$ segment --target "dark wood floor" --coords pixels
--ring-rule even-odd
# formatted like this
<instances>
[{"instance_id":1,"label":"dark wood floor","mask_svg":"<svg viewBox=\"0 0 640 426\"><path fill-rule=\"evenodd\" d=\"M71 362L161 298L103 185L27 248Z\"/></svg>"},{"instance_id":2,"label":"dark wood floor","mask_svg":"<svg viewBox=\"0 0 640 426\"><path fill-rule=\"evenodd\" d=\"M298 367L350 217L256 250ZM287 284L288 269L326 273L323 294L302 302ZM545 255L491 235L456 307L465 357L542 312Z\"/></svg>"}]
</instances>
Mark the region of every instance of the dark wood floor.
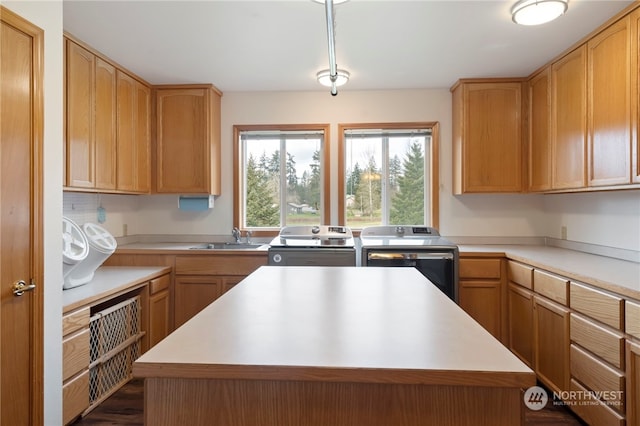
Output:
<instances>
[{"instance_id":1,"label":"dark wood floor","mask_svg":"<svg viewBox=\"0 0 640 426\"><path fill-rule=\"evenodd\" d=\"M134 379L123 387L85 417L75 422L74 425L114 425L143 426L143 384L141 380ZM545 409L538 411L533 411L525 408L525 426L537 425L554 426L579 426L584 425L570 410L562 406L553 405L550 401Z\"/></svg>"}]
</instances>

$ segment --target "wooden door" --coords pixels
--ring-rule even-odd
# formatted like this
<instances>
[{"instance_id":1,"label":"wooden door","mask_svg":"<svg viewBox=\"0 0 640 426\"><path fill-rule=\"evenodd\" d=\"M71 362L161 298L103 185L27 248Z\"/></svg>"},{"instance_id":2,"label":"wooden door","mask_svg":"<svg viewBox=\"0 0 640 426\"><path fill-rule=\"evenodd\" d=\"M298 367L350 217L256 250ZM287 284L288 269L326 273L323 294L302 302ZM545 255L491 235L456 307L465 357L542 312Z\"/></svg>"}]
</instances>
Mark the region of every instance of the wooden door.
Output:
<instances>
[{"instance_id":1,"label":"wooden door","mask_svg":"<svg viewBox=\"0 0 640 426\"><path fill-rule=\"evenodd\" d=\"M101 59L96 57L95 70L95 173L96 189L116 189L116 67Z\"/></svg>"},{"instance_id":2,"label":"wooden door","mask_svg":"<svg viewBox=\"0 0 640 426\"><path fill-rule=\"evenodd\" d=\"M499 280L460 280L459 287L459 306L495 337L499 340L502 340L501 329L502 324L501 315L501 284Z\"/></svg>"},{"instance_id":3,"label":"wooden door","mask_svg":"<svg viewBox=\"0 0 640 426\"><path fill-rule=\"evenodd\" d=\"M632 169L631 178L633 183L640 183L640 145L638 131L640 124L640 9L636 9L630 16L631 46L631 85L632 89L631 96L632 128L632 163Z\"/></svg>"},{"instance_id":4,"label":"wooden door","mask_svg":"<svg viewBox=\"0 0 640 426\"><path fill-rule=\"evenodd\" d=\"M135 187L137 192L148 193L150 190L150 136L151 114L151 92L149 88L136 80L135 89L135 103L136 107L135 114L135 135L136 157L136 172L135 170L136 183Z\"/></svg>"},{"instance_id":5,"label":"wooden door","mask_svg":"<svg viewBox=\"0 0 640 426\"><path fill-rule=\"evenodd\" d=\"M117 189L124 191L135 191L135 163L136 153L134 148L135 138L135 80L130 76L118 70L117 73L117 179Z\"/></svg>"},{"instance_id":6,"label":"wooden door","mask_svg":"<svg viewBox=\"0 0 640 426\"><path fill-rule=\"evenodd\" d=\"M626 392L627 399L626 403L627 411L627 421L629 426L640 426L640 343L634 341L628 340L626 344L627 387Z\"/></svg>"},{"instance_id":7,"label":"wooden door","mask_svg":"<svg viewBox=\"0 0 640 426\"><path fill-rule=\"evenodd\" d=\"M208 145L210 141L208 131L210 90L201 88L193 89L157 89L156 94L157 145L156 158L156 181L158 193L210 193L210 162Z\"/></svg>"},{"instance_id":8,"label":"wooden door","mask_svg":"<svg viewBox=\"0 0 640 426\"><path fill-rule=\"evenodd\" d=\"M586 47L583 45L552 64L551 76L552 98L552 185L554 189L580 188L586 186L586 58Z\"/></svg>"},{"instance_id":9,"label":"wooden door","mask_svg":"<svg viewBox=\"0 0 640 426\"><path fill-rule=\"evenodd\" d=\"M95 169L94 116L95 55L73 42L67 39L66 44L66 146L66 186L80 188L95 188Z\"/></svg>"},{"instance_id":10,"label":"wooden door","mask_svg":"<svg viewBox=\"0 0 640 426\"><path fill-rule=\"evenodd\" d=\"M0 256L0 276L2 280L0 288L0 424L14 426L43 424L43 337L42 315L43 311L42 193L43 93L43 31L0 5L0 124ZM27 285L34 284L38 287L19 296L14 294L13 285L22 279Z\"/></svg>"},{"instance_id":11,"label":"wooden door","mask_svg":"<svg viewBox=\"0 0 640 426\"><path fill-rule=\"evenodd\" d=\"M509 349L514 353L530 367L533 368L534 358L533 348L534 338L533 332L534 328L533 321L533 292L515 284L509 282L508 289L508 308L509 316L508 321Z\"/></svg>"},{"instance_id":12,"label":"wooden door","mask_svg":"<svg viewBox=\"0 0 640 426\"><path fill-rule=\"evenodd\" d=\"M550 133L550 114L551 110L550 97L550 68L549 66L535 76L529 82L529 183L529 190L533 192L551 190L551 156Z\"/></svg>"},{"instance_id":13,"label":"wooden door","mask_svg":"<svg viewBox=\"0 0 640 426\"><path fill-rule=\"evenodd\" d=\"M175 281L175 293L174 314L175 328L179 327L219 297L221 293L221 281L219 277L211 276L176 276Z\"/></svg>"},{"instance_id":14,"label":"wooden door","mask_svg":"<svg viewBox=\"0 0 640 426\"><path fill-rule=\"evenodd\" d=\"M569 365L569 354L570 336L569 332L570 314L567 308L548 299L535 295L534 300L534 355L535 371L541 381L552 390L558 392L568 390L570 374Z\"/></svg>"},{"instance_id":15,"label":"wooden door","mask_svg":"<svg viewBox=\"0 0 640 426\"><path fill-rule=\"evenodd\" d=\"M609 27L590 40L587 45L588 51L588 156L589 186L596 186L631 183L630 167L631 159L631 107L630 103L631 87L630 43L630 18L627 16Z\"/></svg>"}]
</instances>

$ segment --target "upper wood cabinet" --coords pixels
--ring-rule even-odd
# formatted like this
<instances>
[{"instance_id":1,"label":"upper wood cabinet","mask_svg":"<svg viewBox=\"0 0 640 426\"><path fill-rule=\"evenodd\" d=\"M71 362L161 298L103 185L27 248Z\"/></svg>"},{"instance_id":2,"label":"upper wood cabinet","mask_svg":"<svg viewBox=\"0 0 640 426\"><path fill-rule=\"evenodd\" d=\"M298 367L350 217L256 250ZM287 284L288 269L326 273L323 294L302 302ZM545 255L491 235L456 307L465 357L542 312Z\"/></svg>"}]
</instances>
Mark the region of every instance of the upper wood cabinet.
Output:
<instances>
[{"instance_id":1,"label":"upper wood cabinet","mask_svg":"<svg viewBox=\"0 0 640 426\"><path fill-rule=\"evenodd\" d=\"M523 144L522 131L522 99L523 79L497 79L475 80L464 79L459 81L452 87L453 97L453 146L454 194L471 193L521 192L523 188L522 148Z\"/></svg>"},{"instance_id":2,"label":"upper wood cabinet","mask_svg":"<svg viewBox=\"0 0 640 426\"><path fill-rule=\"evenodd\" d=\"M65 148L65 189L97 192L148 193L150 189L150 88L75 41L65 38L66 141Z\"/></svg>"},{"instance_id":3,"label":"upper wood cabinet","mask_svg":"<svg viewBox=\"0 0 640 426\"><path fill-rule=\"evenodd\" d=\"M553 64L551 69L552 113L551 129L552 153L552 189L580 188L586 186L586 51L586 46L582 45Z\"/></svg>"},{"instance_id":4,"label":"upper wood cabinet","mask_svg":"<svg viewBox=\"0 0 640 426\"><path fill-rule=\"evenodd\" d=\"M156 186L155 191L159 193L197 193L218 195L220 191L220 102L221 94L211 85L184 85L180 86L160 86L155 88L156 112L155 181Z\"/></svg>"},{"instance_id":5,"label":"upper wood cabinet","mask_svg":"<svg viewBox=\"0 0 640 426\"><path fill-rule=\"evenodd\" d=\"M588 103L588 186L594 186L620 184L627 184L631 182L630 166L631 160L631 64L630 46L631 42L630 17L628 16L612 24L587 42L588 67L587 71L588 81L587 95Z\"/></svg>"},{"instance_id":6,"label":"upper wood cabinet","mask_svg":"<svg viewBox=\"0 0 640 426\"><path fill-rule=\"evenodd\" d=\"M630 14L631 50L631 110L632 130L631 134L632 140L632 145L631 178L633 183L640 183L640 144L638 132L640 124L640 8Z\"/></svg>"},{"instance_id":7,"label":"upper wood cabinet","mask_svg":"<svg viewBox=\"0 0 640 426\"><path fill-rule=\"evenodd\" d=\"M149 152L150 148L150 89L125 73L118 70L117 77L118 101L117 115L118 119L118 153L117 188L122 191L137 192L149 192L150 168Z\"/></svg>"},{"instance_id":8,"label":"upper wood cabinet","mask_svg":"<svg viewBox=\"0 0 640 426\"><path fill-rule=\"evenodd\" d=\"M529 180L528 184L529 190L533 192L540 191L545 191L551 189L551 166L552 162L551 153L550 122L551 112L550 81L550 67L546 67L541 71L530 78L528 86L529 96L529 150L528 154L529 166Z\"/></svg>"},{"instance_id":9,"label":"upper wood cabinet","mask_svg":"<svg viewBox=\"0 0 640 426\"><path fill-rule=\"evenodd\" d=\"M94 55L71 41L67 41L65 46L66 58L66 145L65 149L66 159L66 170L65 185L78 188L96 188L95 173L95 153L94 130L95 65L96 59Z\"/></svg>"}]
</instances>

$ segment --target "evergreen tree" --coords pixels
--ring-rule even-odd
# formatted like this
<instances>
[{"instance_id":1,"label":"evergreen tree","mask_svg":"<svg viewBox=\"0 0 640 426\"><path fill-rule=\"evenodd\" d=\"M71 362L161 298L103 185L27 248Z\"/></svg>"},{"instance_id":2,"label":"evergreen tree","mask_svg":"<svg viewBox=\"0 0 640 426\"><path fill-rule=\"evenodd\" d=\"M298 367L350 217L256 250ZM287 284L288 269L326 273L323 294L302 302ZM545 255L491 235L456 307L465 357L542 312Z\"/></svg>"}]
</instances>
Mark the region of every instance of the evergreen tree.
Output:
<instances>
[{"instance_id":1,"label":"evergreen tree","mask_svg":"<svg viewBox=\"0 0 640 426\"><path fill-rule=\"evenodd\" d=\"M246 171L247 198L246 203L246 224L250 227L276 227L280 225L280 212L276 198L270 189L269 180L264 171L259 169L254 158L250 155L247 166Z\"/></svg>"},{"instance_id":2,"label":"evergreen tree","mask_svg":"<svg viewBox=\"0 0 640 426\"><path fill-rule=\"evenodd\" d=\"M320 150L315 150L312 156L312 163L310 164L311 174L308 179L307 188L307 197L305 202L318 211L320 208L321 190L320 192L321 184L321 175Z\"/></svg>"},{"instance_id":3,"label":"evergreen tree","mask_svg":"<svg viewBox=\"0 0 640 426\"><path fill-rule=\"evenodd\" d=\"M360 182L362 172L358 163L356 163L353 168L353 169L349 174L347 178L346 187L346 195L354 195L358 186Z\"/></svg>"},{"instance_id":4,"label":"evergreen tree","mask_svg":"<svg viewBox=\"0 0 640 426\"><path fill-rule=\"evenodd\" d=\"M392 197L390 216L390 223L397 225L422 225L424 222L424 156L421 143L415 142L411 144L405 156L403 163L404 174L398 176L398 191Z\"/></svg>"}]
</instances>

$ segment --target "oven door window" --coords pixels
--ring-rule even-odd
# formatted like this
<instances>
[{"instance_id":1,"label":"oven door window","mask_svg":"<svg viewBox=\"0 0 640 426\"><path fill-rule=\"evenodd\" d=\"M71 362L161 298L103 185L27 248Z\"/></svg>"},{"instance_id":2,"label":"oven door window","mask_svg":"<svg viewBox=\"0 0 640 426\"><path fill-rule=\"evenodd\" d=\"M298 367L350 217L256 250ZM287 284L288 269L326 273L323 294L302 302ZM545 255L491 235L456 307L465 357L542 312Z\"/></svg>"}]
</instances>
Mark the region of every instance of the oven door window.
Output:
<instances>
[{"instance_id":1,"label":"oven door window","mask_svg":"<svg viewBox=\"0 0 640 426\"><path fill-rule=\"evenodd\" d=\"M396 267L414 267L450 298L455 301L454 264L454 257L452 253L445 252L441 253L430 253L391 251L371 251L367 253L367 266Z\"/></svg>"}]
</instances>

